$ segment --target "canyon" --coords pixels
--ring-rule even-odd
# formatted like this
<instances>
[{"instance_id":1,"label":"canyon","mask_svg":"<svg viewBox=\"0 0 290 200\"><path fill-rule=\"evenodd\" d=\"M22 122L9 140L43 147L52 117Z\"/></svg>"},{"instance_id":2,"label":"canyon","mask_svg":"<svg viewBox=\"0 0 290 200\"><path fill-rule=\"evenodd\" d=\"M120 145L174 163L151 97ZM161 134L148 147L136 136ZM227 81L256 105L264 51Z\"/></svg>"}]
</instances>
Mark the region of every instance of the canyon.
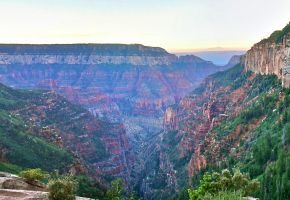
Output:
<instances>
[{"instance_id":1,"label":"canyon","mask_svg":"<svg viewBox=\"0 0 290 200\"><path fill-rule=\"evenodd\" d=\"M225 66L218 66L193 55L182 56L178 57L167 52L163 48L149 47L141 45L93 44L58 45L15 45L0 45L0 82L11 87L29 90L41 89L50 91L46 104L27 108L20 112L21 116L32 116L33 122L40 126L41 136L51 142L61 145L78 155L78 170L83 165L88 168L89 174L99 180L100 178L109 180L119 177L123 178L129 187L142 187L143 174L146 169L150 170L146 164L151 156L151 151L159 141L160 134L163 129L163 116L168 105L174 104L200 84L205 77L215 72L229 68L239 62L236 56ZM47 109L57 113L58 109L70 115L71 111L58 105L55 108L55 100L51 97L62 96L71 103L80 105L97 118L92 118L86 113L73 114L67 119L73 119L64 130L59 130L58 124L63 120L55 121L53 126L42 122L46 118L41 116L47 116ZM76 137L70 133L78 120L83 128L76 129L80 135ZM94 151L94 145L99 145L105 149L99 152ZM104 158L96 159L100 154L104 154ZM62 140L58 139L57 135L61 135Z\"/></svg>"},{"instance_id":2,"label":"canyon","mask_svg":"<svg viewBox=\"0 0 290 200\"><path fill-rule=\"evenodd\" d=\"M134 189L146 199L167 199L180 192L189 185L196 184L203 172L209 169L218 169L222 167L232 167L236 164L250 168L243 164L254 157L248 157L251 148L254 148L253 140L263 140L256 135L262 123L268 123L269 113L281 108L277 107L286 97L278 82L285 88L289 87L290 77L288 73L290 53L290 41L289 24L281 31L275 32L268 38L256 44L243 56L234 56L226 66L217 66L194 55L178 56L171 54L160 48L135 45L78 44L72 45L0 45L0 81L10 87L31 90L40 89L45 91L39 103L28 104L25 108L8 111L14 115L20 115L30 127L31 132L58 146L66 149L74 155L71 172L85 171L93 177L102 182L108 182L117 177L123 178L128 189ZM7 160L7 148L1 148L0 160ZM78 105L83 107L75 110L70 107ZM266 109L260 109L261 102L266 105ZM67 121L56 114L60 111ZM237 163L241 159L244 163ZM48 121L54 120L51 125Z\"/></svg>"},{"instance_id":3,"label":"canyon","mask_svg":"<svg viewBox=\"0 0 290 200\"><path fill-rule=\"evenodd\" d=\"M48 171L58 170L75 175L86 174L106 187L113 180L119 177L123 179L128 192L133 190L146 199L179 199L179 195L186 195L188 186L196 186L205 172L239 168L253 178L261 177L263 191L258 195L263 199L270 199L277 194L276 190L287 197L287 192L272 188L271 183L281 182L284 186L288 182L280 179L289 175L282 168L289 169L286 161L289 145L290 115L289 111L290 93L290 23L284 29L275 32L269 37L256 44L243 56L233 56L226 66L217 66L194 55L177 56L157 47L148 47L137 44L131 45L109 44L33 45L0 45L0 83L0 102L0 162L11 163L24 167L40 167ZM35 147L44 151L36 152Z\"/></svg>"}]
</instances>

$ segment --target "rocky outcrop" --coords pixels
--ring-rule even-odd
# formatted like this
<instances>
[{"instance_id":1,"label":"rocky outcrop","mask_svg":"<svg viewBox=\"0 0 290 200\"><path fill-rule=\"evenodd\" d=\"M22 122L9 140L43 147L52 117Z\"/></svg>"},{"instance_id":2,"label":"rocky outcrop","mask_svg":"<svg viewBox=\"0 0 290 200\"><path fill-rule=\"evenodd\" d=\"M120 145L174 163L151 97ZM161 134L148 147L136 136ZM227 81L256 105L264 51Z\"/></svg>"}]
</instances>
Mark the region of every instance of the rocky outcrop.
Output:
<instances>
[{"instance_id":1,"label":"rocky outcrop","mask_svg":"<svg viewBox=\"0 0 290 200\"><path fill-rule=\"evenodd\" d=\"M188 165L188 176L191 177L192 177L198 172L202 169L204 169L206 166L206 160L205 156L201 155L200 151L201 149L199 145L195 150L193 155L192 156Z\"/></svg>"},{"instance_id":2,"label":"rocky outcrop","mask_svg":"<svg viewBox=\"0 0 290 200\"><path fill-rule=\"evenodd\" d=\"M0 173L0 189L4 189L19 190L23 190L42 191L47 191L46 185L43 184L37 181L31 182L28 181L23 178L20 177L12 174L1 172Z\"/></svg>"},{"instance_id":3,"label":"rocky outcrop","mask_svg":"<svg viewBox=\"0 0 290 200\"><path fill-rule=\"evenodd\" d=\"M39 182L34 182L33 184L29 182L22 178L12 174L1 172L0 173L0 200L48 200L48 191L46 185L43 184ZM89 198L77 197L76 196L76 200L90 200Z\"/></svg>"},{"instance_id":4,"label":"rocky outcrop","mask_svg":"<svg viewBox=\"0 0 290 200\"><path fill-rule=\"evenodd\" d=\"M277 31L272 34L269 38L265 39L260 42L256 44L246 53L245 64L245 69L252 71L256 73L267 75L271 74L275 74L278 78L282 80L282 85L285 87L290 87L290 61L289 63L290 57L290 30L289 32L290 23L281 31Z\"/></svg>"},{"instance_id":5,"label":"rocky outcrop","mask_svg":"<svg viewBox=\"0 0 290 200\"><path fill-rule=\"evenodd\" d=\"M175 110L171 107L170 107L166 109L164 116L163 122L164 128L170 129L171 130L175 130L177 127L176 119L177 115Z\"/></svg>"}]
</instances>

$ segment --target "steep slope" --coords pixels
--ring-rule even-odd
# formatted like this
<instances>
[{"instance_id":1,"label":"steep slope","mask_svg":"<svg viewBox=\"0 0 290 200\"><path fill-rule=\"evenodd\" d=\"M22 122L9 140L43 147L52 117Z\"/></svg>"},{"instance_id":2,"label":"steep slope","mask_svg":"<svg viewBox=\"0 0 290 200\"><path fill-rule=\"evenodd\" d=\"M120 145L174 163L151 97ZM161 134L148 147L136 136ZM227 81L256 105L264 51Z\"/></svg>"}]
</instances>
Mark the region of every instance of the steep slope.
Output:
<instances>
[{"instance_id":1,"label":"steep slope","mask_svg":"<svg viewBox=\"0 0 290 200\"><path fill-rule=\"evenodd\" d=\"M46 170L51 171L58 169L62 171L85 172L98 179L110 176L119 176L127 180L130 175L130 166L131 159L124 128L119 124L114 124L98 120L86 110L69 102L62 97L53 92L20 90L16 90L0 84L0 150L0 155L1 161L8 162L24 167L39 167Z\"/></svg>"},{"instance_id":2,"label":"steep slope","mask_svg":"<svg viewBox=\"0 0 290 200\"><path fill-rule=\"evenodd\" d=\"M157 147L155 158L157 162L153 166L155 170L152 174L149 169L146 181L147 187L144 192L151 192L148 198L152 199L168 197L173 194L182 190L182 188L197 184L200 177L205 171L218 170L237 167L254 177L258 177L262 183L261 197L265 199L271 199L279 193L281 199L288 199L289 195L286 189L289 182L288 174L289 170L288 164L289 154L288 122L289 102L289 91L282 88L279 82L275 76L263 76L248 72L243 72L243 66L238 65L231 69L211 76L189 96L181 100L178 105L168 108L164 118L164 125L166 130L160 137L160 143ZM282 185L275 185L277 180Z\"/></svg>"},{"instance_id":3,"label":"steep slope","mask_svg":"<svg viewBox=\"0 0 290 200\"><path fill-rule=\"evenodd\" d=\"M288 80L286 71L289 59L289 24L283 30L273 33L269 38L262 41L249 50L245 57L241 59L241 63L223 72L219 72L206 78L204 82L189 95L183 99L177 104L168 108L165 113L163 122L165 131L161 133L159 141L155 148L153 159L157 162L147 162L149 167L145 173L147 178L142 181L143 185L141 189L149 199L168 198L188 185L196 185L201 175L207 171L238 167L254 178L259 178L262 184L259 196L263 199L289 199L290 195L288 191L290 181L289 176L289 121L288 117L289 107L289 90L282 87L290 87L286 84Z\"/></svg>"}]
</instances>

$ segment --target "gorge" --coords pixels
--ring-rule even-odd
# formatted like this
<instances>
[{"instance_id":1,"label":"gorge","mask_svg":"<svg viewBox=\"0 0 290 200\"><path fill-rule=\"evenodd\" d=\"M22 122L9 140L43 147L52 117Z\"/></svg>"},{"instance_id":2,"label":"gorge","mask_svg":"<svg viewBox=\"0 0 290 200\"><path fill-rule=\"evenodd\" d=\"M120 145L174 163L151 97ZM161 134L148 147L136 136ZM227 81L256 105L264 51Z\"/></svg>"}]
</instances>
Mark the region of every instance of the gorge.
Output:
<instances>
[{"instance_id":1,"label":"gorge","mask_svg":"<svg viewBox=\"0 0 290 200\"><path fill-rule=\"evenodd\" d=\"M194 55L182 56L178 57L165 51L164 49L139 45L99 44L51 45L0 45L0 82L11 87L32 90L38 89L50 91L66 98L69 102L80 105L106 124L108 128L102 128L101 140L111 157L97 162L88 161L90 170L95 171L106 176L121 177L128 183L137 184L145 167L146 158L158 140L160 132L163 128L163 115L167 106L175 103L191 91L208 75L230 67L238 63L240 59L234 58L225 66L217 66ZM81 129L82 134L79 139L86 144L90 143L87 139L91 137L87 132L97 131L96 124L88 122L82 126L85 130ZM76 142L81 150L72 149L83 159L87 157L94 158L89 149ZM39 128L50 132L55 128L38 123Z\"/></svg>"}]
</instances>

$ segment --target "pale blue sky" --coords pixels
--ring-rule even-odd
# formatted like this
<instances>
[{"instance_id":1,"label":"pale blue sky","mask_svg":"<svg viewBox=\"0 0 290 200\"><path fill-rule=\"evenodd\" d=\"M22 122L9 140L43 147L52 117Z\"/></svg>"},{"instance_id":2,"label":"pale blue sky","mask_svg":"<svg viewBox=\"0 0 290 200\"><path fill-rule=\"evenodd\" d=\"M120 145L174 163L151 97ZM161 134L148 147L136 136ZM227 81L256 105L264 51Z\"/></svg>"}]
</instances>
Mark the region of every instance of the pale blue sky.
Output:
<instances>
[{"instance_id":1,"label":"pale blue sky","mask_svg":"<svg viewBox=\"0 0 290 200\"><path fill-rule=\"evenodd\" d=\"M202 49L220 47L233 49L248 48L254 43L267 36L277 29L283 28L290 20L290 0L146 0L142 1L136 0L14 0L0 0L0 43L124 43L140 43L146 45L163 47L171 51L195 49Z\"/></svg>"}]
</instances>

